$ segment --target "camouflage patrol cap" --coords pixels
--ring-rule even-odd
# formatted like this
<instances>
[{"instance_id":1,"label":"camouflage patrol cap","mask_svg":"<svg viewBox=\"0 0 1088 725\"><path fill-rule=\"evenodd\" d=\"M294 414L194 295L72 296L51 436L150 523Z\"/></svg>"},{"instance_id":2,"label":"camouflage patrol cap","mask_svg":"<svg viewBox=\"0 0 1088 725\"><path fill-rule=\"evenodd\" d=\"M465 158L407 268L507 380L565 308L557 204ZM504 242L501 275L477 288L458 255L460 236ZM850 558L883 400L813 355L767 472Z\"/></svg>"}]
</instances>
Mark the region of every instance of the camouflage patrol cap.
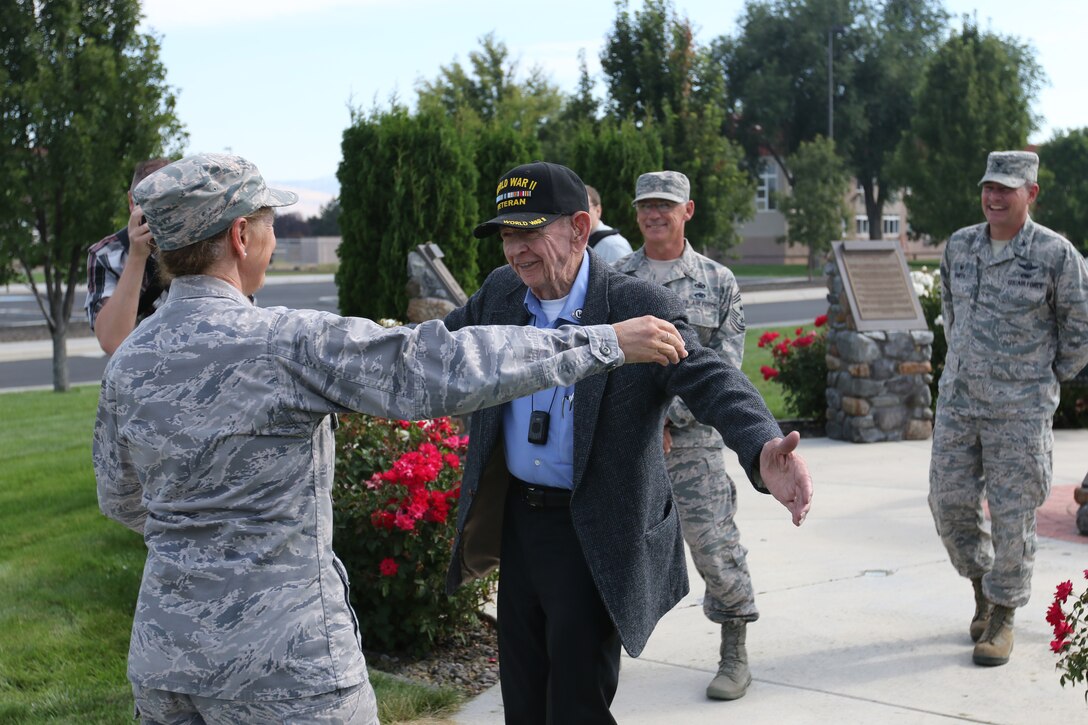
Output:
<instances>
[{"instance_id":1,"label":"camouflage patrol cap","mask_svg":"<svg viewBox=\"0 0 1088 725\"><path fill-rule=\"evenodd\" d=\"M667 170L663 171L644 173L638 179L636 185L636 194L633 204L645 199L663 199L683 204L690 200L690 183L687 177L683 173Z\"/></svg>"},{"instance_id":2,"label":"camouflage patrol cap","mask_svg":"<svg viewBox=\"0 0 1088 725\"><path fill-rule=\"evenodd\" d=\"M235 219L251 214L261 208L285 206L296 203L299 197L292 192L268 188L255 165L240 156L221 154L197 154L169 164L141 181L133 191L133 197L144 213L156 246L161 250L170 251L207 239L227 229Z\"/></svg>"},{"instance_id":3,"label":"camouflage patrol cap","mask_svg":"<svg viewBox=\"0 0 1088 725\"><path fill-rule=\"evenodd\" d=\"M981 185L987 182L994 182L1010 188L1021 188L1025 183L1036 184L1039 162L1039 157L1034 152L1016 151L1001 151L991 152L988 156L986 171L979 183Z\"/></svg>"}]
</instances>

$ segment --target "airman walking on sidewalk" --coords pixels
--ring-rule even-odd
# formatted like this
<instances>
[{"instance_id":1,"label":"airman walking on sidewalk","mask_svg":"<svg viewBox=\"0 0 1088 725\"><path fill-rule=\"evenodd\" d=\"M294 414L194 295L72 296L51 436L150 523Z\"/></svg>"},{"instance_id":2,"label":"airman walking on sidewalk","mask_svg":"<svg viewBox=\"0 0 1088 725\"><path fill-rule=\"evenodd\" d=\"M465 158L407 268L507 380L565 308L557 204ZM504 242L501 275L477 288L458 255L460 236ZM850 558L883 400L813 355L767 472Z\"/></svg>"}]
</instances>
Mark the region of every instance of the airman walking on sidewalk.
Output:
<instances>
[{"instance_id":1,"label":"airman walking on sidewalk","mask_svg":"<svg viewBox=\"0 0 1088 725\"><path fill-rule=\"evenodd\" d=\"M668 410L665 433L668 472L680 513L683 535L706 586L703 608L708 619L721 625L719 670L705 692L712 699L733 700L744 696L751 681L746 648L746 626L759 617L745 549L734 521L737 505L737 488L725 470L723 439L715 429L697 421L682 400L674 397ZM690 197L690 182L684 174L672 170L641 174L636 185L635 206L645 245L615 264L619 271L666 286L684 301L689 321L697 332L701 343L734 367L741 368L745 331L745 320L737 281L730 269L696 252L684 235L685 224L694 215L695 203Z\"/></svg>"},{"instance_id":2,"label":"airman walking on sidewalk","mask_svg":"<svg viewBox=\"0 0 1088 725\"><path fill-rule=\"evenodd\" d=\"M1053 416L1059 401L1059 381L1074 377L1088 362L1088 264L1067 239L1031 220L1028 209L1038 196L1038 155L1017 150L989 153L985 175L980 180L982 210L987 221L958 231L949 238L941 265L943 319L949 347L940 383L931 460L929 502L938 532L958 573L972 581L976 606L969 630L975 645L972 659L977 665L992 666L1008 663L1013 647L1014 610L1027 604L1036 547L1036 510L1049 495L1052 476ZM984 526L982 502L985 498L991 519L990 532Z\"/></svg>"}]
</instances>

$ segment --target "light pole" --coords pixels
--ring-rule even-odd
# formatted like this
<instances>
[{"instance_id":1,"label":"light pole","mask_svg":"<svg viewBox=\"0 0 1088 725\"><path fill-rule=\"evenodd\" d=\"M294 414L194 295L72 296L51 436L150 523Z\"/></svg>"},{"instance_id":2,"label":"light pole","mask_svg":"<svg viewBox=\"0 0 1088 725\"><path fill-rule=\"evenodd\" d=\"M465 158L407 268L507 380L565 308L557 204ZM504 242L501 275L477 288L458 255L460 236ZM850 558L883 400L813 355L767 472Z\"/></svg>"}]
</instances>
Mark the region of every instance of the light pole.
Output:
<instances>
[{"instance_id":1,"label":"light pole","mask_svg":"<svg viewBox=\"0 0 1088 725\"><path fill-rule=\"evenodd\" d=\"M845 29L845 26L839 25L833 25L829 27L828 34L827 59L828 65L828 139L834 141L834 90L833 67L833 38L836 33Z\"/></svg>"}]
</instances>

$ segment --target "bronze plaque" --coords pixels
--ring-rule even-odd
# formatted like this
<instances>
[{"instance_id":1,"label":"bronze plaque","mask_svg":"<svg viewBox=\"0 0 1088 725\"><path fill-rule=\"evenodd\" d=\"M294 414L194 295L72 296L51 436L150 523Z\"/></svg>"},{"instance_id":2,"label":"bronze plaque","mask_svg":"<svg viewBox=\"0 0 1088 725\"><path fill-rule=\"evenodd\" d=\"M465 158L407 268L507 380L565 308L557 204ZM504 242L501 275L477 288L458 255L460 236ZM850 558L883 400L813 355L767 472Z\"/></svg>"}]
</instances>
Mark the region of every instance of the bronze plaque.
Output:
<instances>
[{"instance_id":1,"label":"bronze plaque","mask_svg":"<svg viewBox=\"0 0 1088 725\"><path fill-rule=\"evenodd\" d=\"M833 243L834 254L857 331L924 329L928 327L910 277L906 260L897 241L842 241Z\"/></svg>"}]
</instances>

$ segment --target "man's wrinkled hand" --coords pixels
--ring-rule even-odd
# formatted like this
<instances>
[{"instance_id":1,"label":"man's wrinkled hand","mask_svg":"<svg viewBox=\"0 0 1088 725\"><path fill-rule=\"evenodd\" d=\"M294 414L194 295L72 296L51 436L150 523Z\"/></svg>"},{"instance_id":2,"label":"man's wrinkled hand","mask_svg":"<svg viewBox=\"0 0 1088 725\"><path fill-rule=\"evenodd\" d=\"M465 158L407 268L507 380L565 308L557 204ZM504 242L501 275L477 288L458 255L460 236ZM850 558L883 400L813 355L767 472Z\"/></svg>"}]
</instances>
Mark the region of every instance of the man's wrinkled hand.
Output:
<instances>
[{"instance_id":1,"label":"man's wrinkled hand","mask_svg":"<svg viewBox=\"0 0 1088 725\"><path fill-rule=\"evenodd\" d=\"M799 526L803 523L810 508L813 491L813 483L804 460L795 450L800 440L800 434L794 431L785 437L772 439L765 444L760 455L760 475L764 485L776 499L790 511L794 525Z\"/></svg>"},{"instance_id":2,"label":"man's wrinkled hand","mask_svg":"<svg viewBox=\"0 0 1088 725\"><path fill-rule=\"evenodd\" d=\"M657 363L663 365L675 363L687 356L685 345L677 330L671 323L652 316L644 316L623 321L613 325L621 348L627 363Z\"/></svg>"}]
</instances>

